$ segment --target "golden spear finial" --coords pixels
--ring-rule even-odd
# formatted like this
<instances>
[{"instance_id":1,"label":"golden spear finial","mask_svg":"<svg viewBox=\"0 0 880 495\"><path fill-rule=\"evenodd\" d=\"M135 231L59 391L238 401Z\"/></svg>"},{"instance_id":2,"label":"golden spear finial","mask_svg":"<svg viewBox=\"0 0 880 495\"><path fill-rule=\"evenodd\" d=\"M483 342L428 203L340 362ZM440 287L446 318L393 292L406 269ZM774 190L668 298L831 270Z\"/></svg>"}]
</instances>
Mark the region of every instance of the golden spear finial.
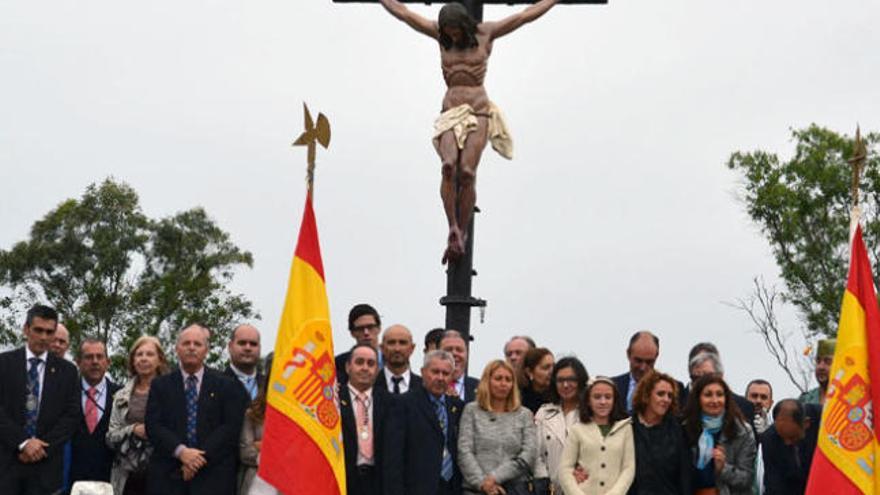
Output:
<instances>
[{"instance_id":1,"label":"golden spear finial","mask_svg":"<svg viewBox=\"0 0 880 495\"><path fill-rule=\"evenodd\" d=\"M321 144L326 150L329 146L331 134L329 121L325 115L319 113L317 123L314 123L307 105L303 102L304 112L304 121L305 130L293 143L294 146L307 146L307 180L308 190L311 195L313 188L315 163L316 153L316 143Z\"/></svg>"},{"instance_id":2,"label":"golden spear finial","mask_svg":"<svg viewBox=\"0 0 880 495\"><path fill-rule=\"evenodd\" d=\"M857 127L853 156L847 161L852 165L853 169L851 190L853 206L858 206L859 202L860 178L865 165L867 154L866 142L861 138L859 125Z\"/></svg>"}]
</instances>

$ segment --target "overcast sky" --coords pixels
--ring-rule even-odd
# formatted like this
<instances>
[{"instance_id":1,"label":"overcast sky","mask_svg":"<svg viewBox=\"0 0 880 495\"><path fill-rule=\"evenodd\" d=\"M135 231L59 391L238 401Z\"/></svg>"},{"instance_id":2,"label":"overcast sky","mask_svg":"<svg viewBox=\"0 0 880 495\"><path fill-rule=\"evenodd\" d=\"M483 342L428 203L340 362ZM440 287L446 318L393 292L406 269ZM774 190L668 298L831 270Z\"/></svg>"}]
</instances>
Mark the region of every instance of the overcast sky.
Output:
<instances>
[{"instance_id":1,"label":"overcast sky","mask_svg":"<svg viewBox=\"0 0 880 495\"><path fill-rule=\"evenodd\" d=\"M504 111L515 140L515 159L509 163L487 149L479 174L474 294L489 301L484 325L474 313L473 375L497 355L509 334L528 333L558 354L577 353L592 374L616 374L626 370L624 347L633 330L651 329L661 337L659 368L686 380L686 353L694 342L710 339L720 347L731 385L741 394L749 378L768 377L782 396L795 393L764 349L745 315L723 304L748 295L754 275L778 283L778 272L767 245L737 199L738 177L724 167L730 152L762 149L790 156L790 129L815 123L852 135L857 122L866 130L880 130L880 1L764 0L613 0L606 6L559 6L535 23L496 42L485 85L491 97ZM7 0L0 4L0 249L26 237L31 224L64 199L81 195L87 185L110 175L135 187L147 214L156 217L201 205L255 260L255 269L238 274L234 289L250 296L260 313L265 352L273 345L304 200L305 149L289 147L302 128L302 101L329 117L334 131L330 151L319 150L315 200L337 351L352 345L344 320L351 305L368 301L380 310L385 324L406 323L420 342L425 331L445 321L438 301L446 287L440 260L447 232L438 192L440 171L429 136L444 93L437 44L388 16L378 5L334 4L327 0L56 1L49 3ZM486 7L486 20L508 15L523 6ZM414 5L413 9L434 18L439 6ZM783 322L793 330L798 323L788 312Z\"/></svg>"}]
</instances>

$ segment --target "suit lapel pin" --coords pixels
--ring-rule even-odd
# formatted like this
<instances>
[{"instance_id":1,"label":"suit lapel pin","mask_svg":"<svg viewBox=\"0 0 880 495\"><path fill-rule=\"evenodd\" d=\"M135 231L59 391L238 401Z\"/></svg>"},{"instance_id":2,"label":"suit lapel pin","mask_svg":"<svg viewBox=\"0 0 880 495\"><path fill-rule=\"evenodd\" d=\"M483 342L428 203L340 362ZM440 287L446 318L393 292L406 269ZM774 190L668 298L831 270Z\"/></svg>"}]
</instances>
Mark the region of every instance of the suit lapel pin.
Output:
<instances>
[{"instance_id":1,"label":"suit lapel pin","mask_svg":"<svg viewBox=\"0 0 880 495\"><path fill-rule=\"evenodd\" d=\"M215 396L214 392L211 392L210 395L211 398L214 398Z\"/></svg>"},{"instance_id":2,"label":"suit lapel pin","mask_svg":"<svg viewBox=\"0 0 880 495\"><path fill-rule=\"evenodd\" d=\"M51 368L50 369L50 373L55 373L55 368L53 367Z\"/></svg>"},{"instance_id":3,"label":"suit lapel pin","mask_svg":"<svg viewBox=\"0 0 880 495\"><path fill-rule=\"evenodd\" d=\"M341 399L341 404L344 406L348 406L348 402L343 399L342 401Z\"/></svg>"}]
</instances>

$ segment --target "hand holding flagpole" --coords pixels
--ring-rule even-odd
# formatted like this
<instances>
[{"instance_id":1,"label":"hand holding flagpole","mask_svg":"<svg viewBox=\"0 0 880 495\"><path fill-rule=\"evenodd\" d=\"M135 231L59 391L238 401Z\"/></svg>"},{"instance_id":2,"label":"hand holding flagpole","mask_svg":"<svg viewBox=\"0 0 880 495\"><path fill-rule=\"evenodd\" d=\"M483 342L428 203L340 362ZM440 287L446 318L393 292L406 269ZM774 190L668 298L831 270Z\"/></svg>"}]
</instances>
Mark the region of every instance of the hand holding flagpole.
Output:
<instances>
[{"instance_id":1,"label":"hand holding flagpole","mask_svg":"<svg viewBox=\"0 0 880 495\"><path fill-rule=\"evenodd\" d=\"M329 120L324 114L319 113L317 123L314 122L307 105L303 102L304 112L304 121L305 131L293 142L293 146L307 146L307 181L308 191L311 196L313 191L314 175L316 152L316 143L321 144L326 150L329 146L331 135Z\"/></svg>"}]
</instances>

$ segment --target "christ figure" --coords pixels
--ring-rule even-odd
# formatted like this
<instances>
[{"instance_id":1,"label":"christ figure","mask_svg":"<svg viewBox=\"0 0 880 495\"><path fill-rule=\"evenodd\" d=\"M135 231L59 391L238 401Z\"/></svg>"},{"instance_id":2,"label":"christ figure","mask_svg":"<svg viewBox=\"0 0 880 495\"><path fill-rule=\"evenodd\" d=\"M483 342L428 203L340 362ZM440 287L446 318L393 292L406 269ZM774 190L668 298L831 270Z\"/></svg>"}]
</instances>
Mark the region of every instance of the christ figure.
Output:
<instances>
[{"instance_id":1,"label":"christ figure","mask_svg":"<svg viewBox=\"0 0 880 495\"><path fill-rule=\"evenodd\" d=\"M557 0L541 0L518 13L495 22L476 22L461 3L448 3L441 8L437 21L433 21L413 12L397 0L379 0L388 12L417 31L437 40L439 44L442 72L447 88L442 104L442 112L435 122L433 143L441 159L442 178L440 192L449 227L447 245L443 257L443 262L456 259L464 254L468 225L472 218L476 195L475 191L476 171L484 148L489 141L495 150L505 158L512 159L512 141L500 111L489 99L484 87L484 81L494 40L509 33L541 16L557 4Z\"/></svg>"}]
</instances>

